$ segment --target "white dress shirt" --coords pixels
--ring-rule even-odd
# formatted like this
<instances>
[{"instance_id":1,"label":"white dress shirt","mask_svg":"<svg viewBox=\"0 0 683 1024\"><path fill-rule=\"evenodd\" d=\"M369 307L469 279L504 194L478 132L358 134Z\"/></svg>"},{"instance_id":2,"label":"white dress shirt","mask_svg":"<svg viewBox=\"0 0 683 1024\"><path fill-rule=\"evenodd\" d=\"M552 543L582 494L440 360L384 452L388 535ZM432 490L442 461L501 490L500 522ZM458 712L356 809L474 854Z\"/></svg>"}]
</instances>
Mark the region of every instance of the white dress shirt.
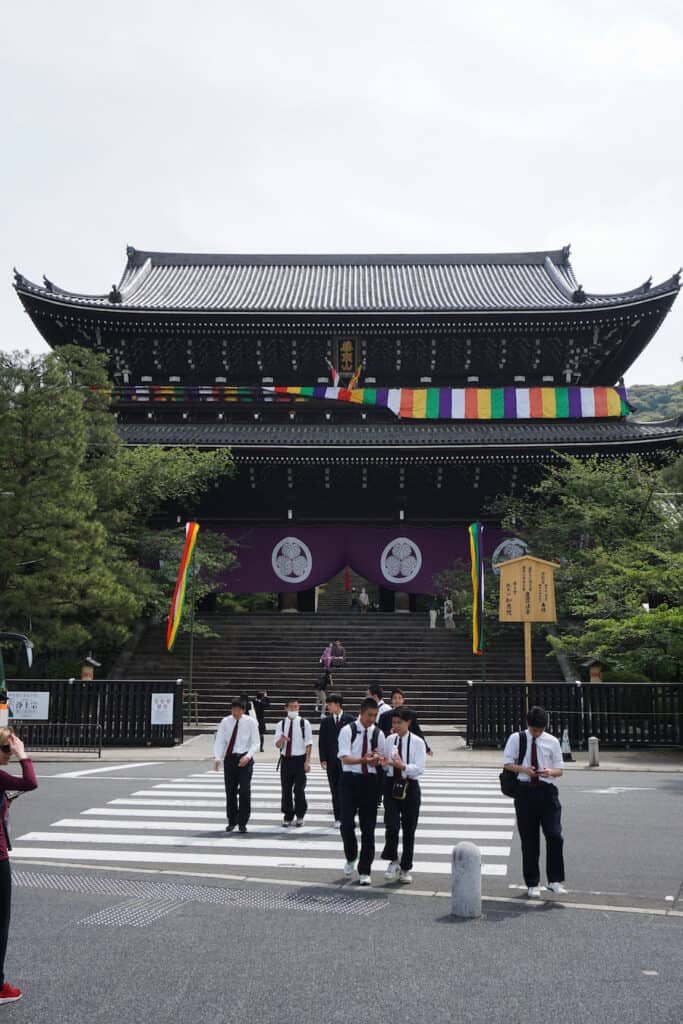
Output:
<instances>
[{"instance_id":1,"label":"white dress shirt","mask_svg":"<svg viewBox=\"0 0 683 1024\"><path fill-rule=\"evenodd\" d=\"M274 736L275 744L283 735L288 738L291 730L292 737L291 756L301 756L306 754L306 748L312 745L313 740L311 723L297 715L295 719L286 719L284 726L282 720L277 723ZM285 758L288 744L287 742L280 748L281 755ZM302 733L302 721L304 727Z\"/></svg>"},{"instance_id":2,"label":"white dress shirt","mask_svg":"<svg viewBox=\"0 0 683 1024\"><path fill-rule=\"evenodd\" d=\"M392 711L392 706L382 699L382 700L378 702L378 708L377 721L385 711Z\"/></svg>"},{"instance_id":3,"label":"white dress shirt","mask_svg":"<svg viewBox=\"0 0 683 1024\"><path fill-rule=\"evenodd\" d=\"M563 761L560 743L557 738L544 731L536 740L538 767L539 771L545 769L563 769ZM515 732L508 738L503 755L503 764L517 763L519 754L519 733ZM528 728L526 732L527 742L526 752L521 764L526 767L531 765L531 751L533 738ZM532 779L525 773L517 773L519 783L529 783ZM547 777L541 776L538 781L553 784L557 781L556 777Z\"/></svg>"},{"instance_id":4,"label":"white dress shirt","mask_svg":"<svg viewBox=\"0 0 683 1024\"><path fill-rule=\"evenodd\" d=\"M247 754L251 759L260 749L260 739L257 722L248 715L244 714L237 720L231 714L223 719L219 725L217 730L214 748L214 757L216 761L224 759L235 728L238 729L232 753L242 755Z\"/></svg>"},{"instance_id":5,"label":"white dress shirt","mask_svg":"<svg viewBox=\"0 0 683 1024\"><path fill-rule=\"evenodd\" d=\"M423 740L417 735L408 732L405 737L400 737L396 734L391 734L386 737L384 745L384 756L388 759L388 763L384 770L387 778L392 778L394 773L392 765L392 752L401 750L401 760L406 764L406 768L400 772L402 779L417 779L425 770L426 746Z\"/></svg>"},{"instance_id":6,"label":"white dress shirt","mask_svg":"<svg viewBox=\"0 0 683 1024\"><path fill-rule=\"evenodd\" d=\"M381 758L384 752L384 735L376 725L372 725L366 730L358 717L355 723L357 733L355 738L352 742L351 722L340 729L338 744L338 755L341 760L346 756L361 757L363 750L363 738L367 730L367 742L366 755L370 755L373 751L372 740L374 731L377 731L377 744L375 749ZM342 771L358 774L364 774L362 764L347 764L342 761ZM375 766L365 765L369 774L377 774Z\"/></svg>"}]
</instances>

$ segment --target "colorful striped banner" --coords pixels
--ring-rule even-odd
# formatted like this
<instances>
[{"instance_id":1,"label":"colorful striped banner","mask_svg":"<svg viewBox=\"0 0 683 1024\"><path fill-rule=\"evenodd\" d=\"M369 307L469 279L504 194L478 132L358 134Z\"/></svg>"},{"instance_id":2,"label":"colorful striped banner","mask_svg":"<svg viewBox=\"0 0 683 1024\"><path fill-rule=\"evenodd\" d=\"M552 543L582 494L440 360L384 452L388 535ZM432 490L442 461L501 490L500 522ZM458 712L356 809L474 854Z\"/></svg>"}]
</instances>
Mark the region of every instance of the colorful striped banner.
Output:
<instances>
[{"instance_id":1,"label":"colorful striped banner","mask_svg":"<svg viewBox=\"0 0 683 1024\"><path fill-rule=\"evenodd\" d=\"M199 524L195 522L186 522L186 537L167 624L166 645L168 652L172 652L176 639L182 617L191 563L199 529Z\"/></svg>"},{"instance_id":2,"label":"colorful striped banner","mask_svg":"<svg viewBox=\"0 0 683 1024\"><path fill-rule=\"evenodd\" d=\"M483 549L483 524L474 522L468 529L470 544L471 566L471 574L473 593L472 618L472 647L474 655L482 655L484 648L484 572Z\"/></svg>"},{"instance_id":3,"label":"colorful striped banner","mask_svg":"<svg viewBox=\"0 0 683 1024\"><path fill-rule=\"evenodd\" d=\"M616 418L628 416L633 410L623 387L604 387L458 388L454 389L436 388L411 389L357 388L289 386L208 386L151 385L114 387L103 391L112 403L138 402L219 403L279 402L292 403L320 400L388 409L400 418L427 420L490 420Z\"/></svg>"}]
</instances>

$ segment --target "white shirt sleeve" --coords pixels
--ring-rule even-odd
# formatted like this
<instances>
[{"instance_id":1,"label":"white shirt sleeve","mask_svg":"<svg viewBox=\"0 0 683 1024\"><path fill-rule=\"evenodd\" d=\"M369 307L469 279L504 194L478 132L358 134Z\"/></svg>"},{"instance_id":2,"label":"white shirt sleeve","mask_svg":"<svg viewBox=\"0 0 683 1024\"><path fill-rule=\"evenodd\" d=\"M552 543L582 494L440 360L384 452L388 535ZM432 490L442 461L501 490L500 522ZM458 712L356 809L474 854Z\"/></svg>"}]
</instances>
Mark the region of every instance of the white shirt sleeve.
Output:
<instances>
[{"instance_id":1,"label":"white shirt sleeve","mask_svg":"<svg viewBox=\"0 0 683 1024\"><path fill-rule=\"evenodd\" d=\"M351 752L351 728L348 724L340 730L338 741L338 757L341 759L346 756L350 756Z\"/></svg>"},{"instance_id":2,"label":"white shirt sleeve","mask_svg":"<svg viewBox=\"0 0 683 1024\"><path fill-rule=\"evenodd\" d=\"M251 718L247 718L247 722L249 727L249 744L246 753L249 758L253 759L255 755L260 749L260 736L257 722Z\"/></svg>"},{"instance_id":3,"label":"white shirt sleeve","mask_svg":"<svg viewBox=\"0 0 683 1024\"><path fill-rule=\"evenodd\" d=\"M306 747L313 744L313 736L311 723L307 720L305 720L304 735L304 744Z\"/></svg>"},{"instance_id":4,"label":"white shirt sleeve","mask_svg":"<svg viewBox=\"0 0 683 1024\"><path fill-rule=\"evenodd\" d=\"M553 741L551 747L551 758L550 756L551 763L546 766L555 769L563 769L564 765L560 744L556 737L552 737Z\"/></svg>"},{"instance_id":5,"label":"white shirt sleeve","mask_svg":"<svg viewBox=\"0 0 683 1024\"><path fill-rule=\"evenodd\" d=\"M519 732L514 732L508 739L503 754L503 764L509 764L516 763L519 756Z\"/></svg>"},{"instance_id":6,"label":"white shirt sleeve","mask_svg":"<svg viewBox=\"0 0 683 1024\"><path fill-rule=\"evenodd\" d=\"M406 763L405 776L409 779L417 779L424 771L425 766L426 750L424 742L418 737L412 735L411 742L411 761Z\"/></svg>"},{"instance_id":7,"label":"white shirt sleeve","mask_svg":"<svg viewBox=\"0 0 683 1024\"><path fill-rule=\"evenodd\" d=\"M274 744L280 739L283 734L282 720L279 720L276 725L274 735Z\"/></svg>"},{"instance_id":8,"label":"white shirt sleeve","mask_svg":"<svg viewBox=\"0 0 683 1024\"><path fill-rule=\"evenodd\" d=\"M383 757L385 753L386 743L386 738L381 730L376 725L377 741L377 747L376 749L379 756Z\"/></svg>"},{"instance_id":9,"label":"white shirt sleeve","mask_svg":"<svg viewBox=\"0 0 683 1024\"><path fill-rule=\"evenodd\" d=\"M227 727L227 719L223 719L220 723L217 730L214 747L214 760L218 761L224 759L227 749L228 744Z\"/></svg>"}]
</instances>

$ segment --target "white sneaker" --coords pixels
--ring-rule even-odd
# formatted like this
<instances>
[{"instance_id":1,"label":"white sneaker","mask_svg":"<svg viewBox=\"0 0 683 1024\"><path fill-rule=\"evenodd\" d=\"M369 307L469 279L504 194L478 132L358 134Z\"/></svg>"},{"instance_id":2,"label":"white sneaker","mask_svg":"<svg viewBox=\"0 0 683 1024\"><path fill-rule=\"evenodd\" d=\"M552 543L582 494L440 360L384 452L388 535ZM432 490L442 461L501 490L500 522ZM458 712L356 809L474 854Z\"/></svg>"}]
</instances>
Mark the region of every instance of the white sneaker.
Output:
<instances>
[{"instance_id":1,"label":"white sneaker","mask_svg":"<svg viewBox=\"0 0 683 1024\"><path fill-rule=\"evenodd\" d=\"M304 819L303 818L299 818L297 819L296 820L296 827L300 828L301 827L302 827L304 823Z\"/></svg>"},{"instance_id":2,"label":"white sneaker","mask_svg":"<svg viewBox=\"0 0 683 1024\"><path fill-rule=\"evenodd\" d=\"M413 879L411 872L407 871L400 870L399 878L399 882L407 884L412 883Z\"/></svg>"},{"instance_id":3,"label":"white sneaker","mask_svg":"<svg viewBox=\"0 0 683 1024\"><path fill-rule=\"evenodd\" d=\"M343 869L343 873L344 877L349 878L353 876L355 868L355 861L351 862L346 862Z\"/></svg>"},{"instance_id":4,"label":"white sneaker","mask_svg":"<svg viewBox=\"0 0 683 1024\"><path fill-rule=\"evenodd\" d=\"M551 892L555 894L567 894L568 890L559 882L553 882L547 884L547 889Z\"/></svg>"},{"instance_id":5,"label":"white sneaker","mask_svg":"<svg viewBox=\"0 0 683 1024\"><path fill-rule=\"evenodd\" d=\"M541 890L539 886L532 886L528 888L527 894L529 898L541 898Z\"/></svg>"},{"instance_id":6,"label":"white sneaker","mask_svg":"<svg viewBox=\"0 0 683 1024\"><path fill-rule=\"evenodd\" d=\"M371 886L371 875L359 875L359 886Z\"/></svg>"},{"instance_id":7,"label":"white sneaker","mask_svg":"<svg viewBox=\"0 0 683 1024\"><path fill-rule=\"evenodd\" d=\"M282 825L283 828L288 828L293 823L289 822L291 821L283 820Z\"/></svg>"},{"instance_id":8,"label":"white sneaker","mask_svg":"<svg viewBox=\"0 0 683 1024\"><path fill-rule=\"evenodd\" d=\"M395 881L401 872L400 871L400 867L398 862L394 861L389 864L385 872L384 876L387 881Z\"/></svg>"},{"instance_id":9,"label":"white sneaker","mask_svg":"<svg viewBox=\"0 0 683 1024\"><path fill-rule=\"evenodd\" d=\"M340 829L341 827L341 823L339 820L335 820L334 825L335 828Z\"/></svg>"}]
</instances>

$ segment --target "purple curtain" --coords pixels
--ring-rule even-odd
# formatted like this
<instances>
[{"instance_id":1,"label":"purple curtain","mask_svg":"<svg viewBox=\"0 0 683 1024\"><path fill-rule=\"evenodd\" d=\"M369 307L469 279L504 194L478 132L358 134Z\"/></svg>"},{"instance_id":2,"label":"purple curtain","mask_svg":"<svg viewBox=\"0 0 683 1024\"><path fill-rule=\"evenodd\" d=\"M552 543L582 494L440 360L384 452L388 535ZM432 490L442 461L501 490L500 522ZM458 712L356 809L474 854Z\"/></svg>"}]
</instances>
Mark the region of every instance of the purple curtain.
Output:
<instances>
[{"instance_id":1,"label":"purple curtain","mask_svg":"<svg viewBox=\"0 0 683 1024\"><path fill-rule=\"evenodd\" d=\"M408 527L398 523L395 527L336 526L306 527L290 524L282 527L232 527L224 532L236 543L237 567L224 574L222 582L226 591L248 593L268 591L275 592L305 590L326 582L339 573L346 565L372 583L394 590L418 593L431 593L434 589L433 578L437 573L451 568L458 559L467 567L469 555L469 541L466 527ZM501 529L489 528L486 532L485 557L489 559L495 548L505 536Z\"/></svg>"}]
</instances>

